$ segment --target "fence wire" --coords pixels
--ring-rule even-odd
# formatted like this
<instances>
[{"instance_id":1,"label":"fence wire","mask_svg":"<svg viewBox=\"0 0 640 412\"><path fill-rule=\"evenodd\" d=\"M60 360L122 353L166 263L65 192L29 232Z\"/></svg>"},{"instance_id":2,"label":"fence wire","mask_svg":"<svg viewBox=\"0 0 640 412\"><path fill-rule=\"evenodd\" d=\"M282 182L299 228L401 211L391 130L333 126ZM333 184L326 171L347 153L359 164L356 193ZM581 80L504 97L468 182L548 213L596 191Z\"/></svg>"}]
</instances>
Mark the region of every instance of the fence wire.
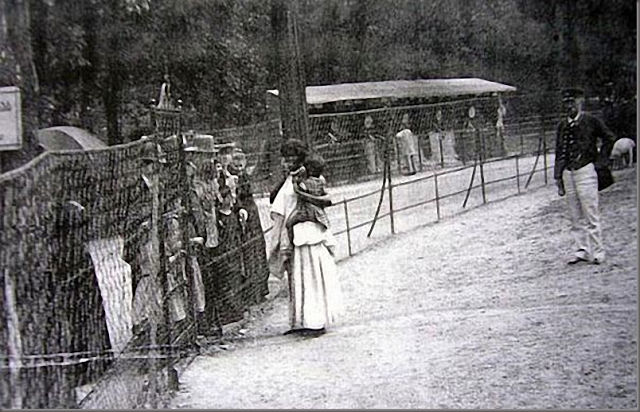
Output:
<instances>
[{"instance_id":1,"label":"fence wire","mask_svg":"<svg viewBox=\"0 0 640 412\"><path fill-rule=\"evenodd\" d=\"M157 134L126 145L82 152L47 152L24 167L0 176L1 215L0 258L4 294L0 294L0 342L4 350L0 367L0 400L2 408L110 408L157 407L162 393L176 384L173 366L205 338L220 338L222 327L242 319L248 308L265 300L269 270L266 260L264 232L269 230L268 201L264 196L281 177L280 158L281 131L277 120L240 128L197 132L211 134L217 144L233 142L246 153L246 164L215 150L194 150L182 139L180 111L151 111ZM539 185L542 171L550 168L546 154L554 148L556 111L550 103L556 95L534 95L503 98L507 112L498 131L496 97L470 99L427 105L309 116L313 147L328 161L324 174L332 187L335 204L328 210L342 257L356 253L370 244L367 235L379 201L383 151L388 143L393 179L393 209L387 196L380 206L380 220L371 237L374 241L388 235L391 215L415 210L424 212L421 219L396 219L397 231L458 213L469 186L473 187L468 208L483 202L478 181L470 182L474 162L482 161L488 201L526 187L528 172ZM429 175L408 176L411 166ZM409 128L413 137L397 134ZM468 116L473 105L476 116Z\"/></svg>"},{"instance_id":2,"label":"fence wire","mask_svg":"<svg viewBox=\"0 0 640 412\"><path fill-rule=\"evenodd\" d=\"M47 152L24 167L0 177L3 210L0 245L4 291L1 298L2 328L1 400L2 408L93 408L158 407L158 399L176 381L171 367L205 337L219 338L223 326L241 320L249 306L263 301L268 291L265 243L249 176L241 170L232 170L227 164L217 171L214 153L187 153L182 138L163 136L176 130L159 125L159 134L127 145L83 152ZM227 208L220 193L229 193Z\"/></svg>"},{"instance_id":3,"label":"fence wire","mask_svg":"<svg viewBox=\"0 0 640 412\"><path fill-rule=\"evenodd\" d=\"M329 184L335 186L372 180L381 177L385 142L389 143L392 173L401 175L424 170L471 164L476 158L491 159L515 154L524 155L536 153L540 133L546 133L549 142L553 142L558 115L559 94L555 93L530 94L503 96L499 99L495 96L461 98L457 100L410 106L391 106L375 109L337 113L311 114L309 118L310 146L325 158L327 163L324 174ZM279 120L273 120L254 125L207 132L218 142L234 142L247 154L257 192L267 193L279 177L279 139L282 135Z\"/></svg>"}]
</instances>

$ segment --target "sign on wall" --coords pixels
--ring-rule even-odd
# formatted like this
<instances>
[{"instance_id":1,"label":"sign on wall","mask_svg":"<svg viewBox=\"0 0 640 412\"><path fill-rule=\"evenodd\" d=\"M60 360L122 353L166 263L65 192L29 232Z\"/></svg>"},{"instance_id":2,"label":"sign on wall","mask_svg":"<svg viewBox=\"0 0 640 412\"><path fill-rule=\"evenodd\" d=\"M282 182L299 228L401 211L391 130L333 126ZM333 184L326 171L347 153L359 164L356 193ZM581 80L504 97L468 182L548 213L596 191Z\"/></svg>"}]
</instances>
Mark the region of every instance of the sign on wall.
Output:
<instances>
[{"instance_id":1,"label":"sign on wall","mask_svg":"<svg viewBox=\"0 0 640 412\"><path fill-rule=\"evenodd\" d=\"M0 88L0 151L14 150L18 150L22 148L22 133L21 110L20 92L18 87L4 87Z\"/></svg>"}]
</instances>

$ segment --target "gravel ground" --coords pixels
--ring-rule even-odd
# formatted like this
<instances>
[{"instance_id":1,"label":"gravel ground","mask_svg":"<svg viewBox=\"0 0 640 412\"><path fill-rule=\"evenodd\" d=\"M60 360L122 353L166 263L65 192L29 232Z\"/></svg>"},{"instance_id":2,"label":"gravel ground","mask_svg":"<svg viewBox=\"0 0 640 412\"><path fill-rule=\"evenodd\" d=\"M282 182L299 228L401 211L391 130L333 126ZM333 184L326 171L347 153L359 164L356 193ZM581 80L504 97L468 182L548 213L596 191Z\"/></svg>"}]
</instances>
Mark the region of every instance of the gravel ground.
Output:
<instances>
[{"instance_id":1,"label":"gravel ground","mask_svg":"<svg viewBox=\"0 0 640 412\"><path fill-rule=\"evenodd\" d=\"M282 336L287 329L287 301L280 296L253 311L248 323L223 345L210 346L187 367L180 377L181 387L168 408L416 408L637 409L637 318L638 302L637 181L635 169L616 172L618 183L601 194L604 237L609 259L601 266L585 264L569 266L565 263L570 254L568 223L563 200L557 197L553 185L487 205L396 236L338 264L347 309L342 322L319 339Z\"/></svg>"}]
</instances>

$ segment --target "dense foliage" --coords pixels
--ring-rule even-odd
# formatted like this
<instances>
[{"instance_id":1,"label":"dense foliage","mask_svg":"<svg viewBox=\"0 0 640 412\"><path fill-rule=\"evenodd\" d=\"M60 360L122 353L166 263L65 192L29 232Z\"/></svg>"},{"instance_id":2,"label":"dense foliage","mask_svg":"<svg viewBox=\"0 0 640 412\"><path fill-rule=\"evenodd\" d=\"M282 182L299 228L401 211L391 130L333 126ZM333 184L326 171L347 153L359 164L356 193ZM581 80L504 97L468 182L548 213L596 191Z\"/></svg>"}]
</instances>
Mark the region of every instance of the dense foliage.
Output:
<instances>
[{"instance_id":1,"label":"dense foliage","mask_svg":"<svg viewBox=\"0 0 640 412\"><path fill-rule=\"evenodd\" d=\"M32 57L37 74L38 125L42 127L57 124L75 124L90 128L112 144L137 138L147 125L146 108L151 97L156 99L164 73L171 74L174 96L182 99L195 128L208 130L256 122L264 116L265 89L276 87L279 68L273 65L274 50L269 2L257 0L25 0L29 9ZM582 84L595 95L606 81L614 81L619 89L635 95L636 45L635 0L544 1L533 0L299 0L300 47L308 85L396 79L452 77L478 77L508 83L526 91L553 89L566 82ZM10 83L5 75L1 82Z\"/></svg>"}]
</instances>

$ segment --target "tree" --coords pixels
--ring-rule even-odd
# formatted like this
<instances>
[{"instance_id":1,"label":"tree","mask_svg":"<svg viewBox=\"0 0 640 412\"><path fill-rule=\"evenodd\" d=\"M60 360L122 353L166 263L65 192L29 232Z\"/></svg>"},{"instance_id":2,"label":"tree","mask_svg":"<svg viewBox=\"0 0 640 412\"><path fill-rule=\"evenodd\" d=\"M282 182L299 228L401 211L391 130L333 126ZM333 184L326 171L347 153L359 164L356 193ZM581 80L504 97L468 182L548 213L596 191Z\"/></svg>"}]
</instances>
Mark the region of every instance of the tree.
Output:
<instances>
[{"instance_id":1,"label":"tree","mask_svg":"<svg viewBox=\"0 0 640 412\"><path fill-rule=\"evenodd\" d=\"M0 152L0 173L17 167L28 161L43 151L38 145L33 133L38 124L38 113L37 98L39 91L38 77L35 68L31 43L30 18L30 6L28 0L5 0L0 6L0 86L18 86L21 92L22 114L23 150L12 152Z\"/></svg>"},{"instance_id":2,"label":"tree","mask_svg":"<svg viewBox=\"0 0 640 412\"><path fill-rule=\"evenodd\" d=\"M8 50L0 66L4 84L15 84L16 68L29 77L24 93L30 93L27 104L33 104L34 128L60 124L73 124L92 129L111 144L138 138L145 126L148 101L157 96L164 72L171 74L174 95L183 99L186 108L199 114L193 126L203 131L252 123L264 116L265 90L279 87L280 66L275 64L277 50L271 35L271 3L255 0L87 0L6 0L2 6L7 18L5 38L0 46ZM525 91L555 90L562 82L557 79L560 73L594 91L607 80L620 80L620 90L635 93L635 2L624 0L549 1L499 0L450 1L380 0L299 0L299 42L307 85L349 82L442 77L481 77L512 84ZM25 41L9 40L8 33L31 36ZM22 31L18 29L26 14L30 21ZM32 62L19 64L11 59L28 59L30 53Z\"/></svg>"},{"instance_id":3,"label":"tree","mask_svg":"<svg viewBox=\"0 0 640 412\"><path fill-rule=\"evenodd\" d=\"M297 17L298 11L296 2L289 0L272 0L272 28L277 50L275 67L279 69L279 97L283 134L285 138L297 138L305 142L309 143L308 115L305 90L306 85L300 52Z\"/></svg>"}]
</instances>

